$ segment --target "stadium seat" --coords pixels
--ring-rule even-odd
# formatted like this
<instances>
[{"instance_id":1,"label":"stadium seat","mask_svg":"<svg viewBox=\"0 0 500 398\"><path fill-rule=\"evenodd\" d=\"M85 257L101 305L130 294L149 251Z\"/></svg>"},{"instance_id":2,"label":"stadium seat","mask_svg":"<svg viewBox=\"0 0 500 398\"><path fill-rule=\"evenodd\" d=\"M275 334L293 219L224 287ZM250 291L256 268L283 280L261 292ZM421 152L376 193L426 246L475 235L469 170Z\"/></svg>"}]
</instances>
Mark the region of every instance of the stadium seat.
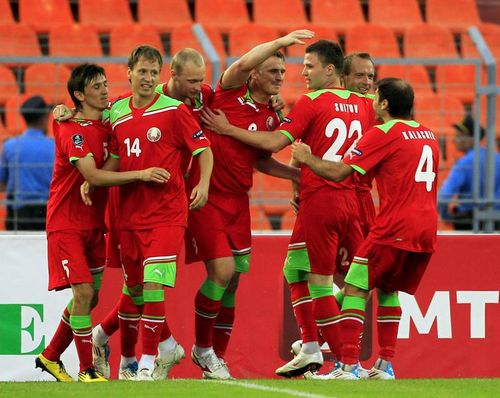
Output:
<instances>
[{"instance_id":1,"label":"stadium seat","mask_svg":"<svg viewBox=\"0 0 500 398\"><path fill-rule=\"evenodd\" d=\"M329 27L316 25L307 24L299 26L290 27L290 31L297 29L308 29L315 32L315 36L313 40L325 39L331 41L338 42L338 36L335 29L333 27ZM304 58L305 49L309 43L306 43L306 45L294 45L287 47L286 52L288 57L297 57Z\"/></svg>"},{"instance_id":2,"label":"stadium seat","mask_svg":"<svg viewBox=\"0 0 500 398\"><path fill-rule=\"evenodd\" d=\"M293 230L294 225L296 220L296 216L294 211L293 208L289 208L282 216L281 221L281 230Z\"/></svg>"},{"instance_id":3,"label":"stadium seat","mask_svg":"<svg viewBox=\"0 0 500 398\"><path fill-rule=\"evenodd\" d=\"M160 32L171 32L172 28L183 25L192 23L192 22L187 1L171 0L137 0L138 8L138 21L140 24L153 26Z\"/></svg>"},{"instance_id":4,"label":"stadium seat","mask_svg":"<svg viewBox=\"0 0 500 398\"><path fill-rule=\"evenodd\" d=\"M70 70L65 66L61 64L55 64L50 63L46 64L32 64L26 68L24 77L25 89L25 93L31 95L42 95L48 103L56 104L61 102L68 96L67 91L67 82L70 76Z\"/></svg>"},{"instance_id":5,"label":"stadium seat","mask_svg":"<svg viewBox=\"0 0 500 398\"><path fill-rule=\"evenodd\" d=\"M428 72L423 65L400 65L402 64L394 65L385 64L379 66L377 70L377 80L387 77L396 77L401 78L409 82L412 86L417 96L418 95L429 95L433 94L432 85Z\"/></svg>"},{"instance_id":6,"label":"stadium seat","mask_svg":"<svg viewBox=\"0 0 500 398\"><path fill-rule=\"evenodd\" d=\"M253 230L270 230L271 226L269 220L265 214L261 206L259 205L250 205L251 228Z\"/></svg>"},{"instance_id":7,"label":"stadium seat","mask_svg":"<svg viewBox=\"0 0 500 398\"><path fill-rule=\"evenodd\" d=\"M458 56L451 31L440 26L428 24L419 24L408 27L405 31L404 36L404 57L418 57L427 58L431 57L442 58L454 58Z\"/></svg>"},{"instance_id":8,"label":"stadium seat","mask_svg":"<svg viewBox=\"0 0 500 398\"><path fill-rule=\"evenodd\" d=\"M438 25L442 27L450 29L454 32L465 32L470 26L479 24L481 21L480 19L476 0L426 0L426 19L428 23Z\"/></svg>"},{"instance_id":9,"label":"stadium seat","mask_svg":"<svg viewBox=\"0 0 500 398\"><path fill-rule=\"evenodd\" d=\"M203 25L203 27L209 27L217 30L221 33L228 33L230 29L236 26L249 23L250 21L246 5L244 0L195 0L195 21Z\"/></svg>"},{"instance_id":10,"label":"stadium seat","mask_svg":"<svg viewBox=\"0 0 500 398\"><path fill-rule=\"evenodd\" d=\"M3 105L10 97L19 93L19 89L16 81L16 77L14 73L7 67L0 64L0 105Z\"/></svg>"},{"instance_id":11,"label":"stadium seat","mask_svg":"<svg viewBox=\"0 0 500 398\"><path fill-rule=\"evenodd\" d=\"M302 0L276 0L272 1L266 0L253 0L253 21L258 24L274 27L281 34L285 34L290 31L289 26L304 26L308 23L305 12L304 5Z\"/></svg>"},{"instance_id":12,"label":"stadium seat","mask_svg":"<svg viewBox=\"0 0 500 398\"><path fill-rule=\"evenodd\" d=\"M111 1L93 0L79 0L79 11L80 23L94 26L100 33L104 32L109 33L113 27L125 24L130 24L133 22L128 0L115 0Z\"/></svg>"},{"instance_id":13,"label":"stadium seat","mask_svg":"<svg viewBox=\"0 0 500 398\"><path fill-rule=\"evenodd\" d=\"M3 56L16 56L20 57L27 56L41 56L41 52L35 32L30 26L18 23L20 24L6 25L0 24L0 53Z\"/></svg>"},{"instance_id":14,"label":"stadium seat","mask_svg":"<svg viewBox=\"0 0 500 398\"><path fill-rule=\"evenodd\" d=\"M497 61L500 61L500 25L491 23L482 23L477 26L480 32L493 54L497 59ZM475 58L480 57L475 46L469 36L465 31L462 35L462 54L464 58Z\"/></svg>"},{"instance_id":15,"label":"stadium seat","mask_svg":"<svg viewBox=\"0 0 500 398\"><path fill-rule=\"evenodd\" d=\"M19 14L20 22L30 26L38 33L48 33L52 26L62 24L68 24L73 23L73 19L69 3L68 1L52 0L41 0L37 1L27 0L19 0Z\"/></svg>"},{"instance_id":16,"label":"stadium seat","mask_svg":"<svg viewBox=\"0 0 500 398\"><path fill-rule=\"evenodd\" d=\"M473 102L475 89L475 67L472 65L437 65L435 74L436 80L436 88L439 93L444 94L450 94L460 99L465 104L470 104Z\"/></svg>"},{"instance_id":17,"label":"stadium seat","mask_svg":"<svg viewBox=\"0 0 500 398\"><path fill-rule=\"evenodd\" d=\"M289 202L291 195L291 183L289 180L278 178L261 173L259 173L254 176L254 182L260 190L260 196L262 200L264 212L265 212L267 216L281 216L290 207Z\"/></svg>"},{"instance_id":18,"label":"stadium seat","mask_svg":"<svg viewBox=\"0 0 500 398\"><path fill-rule=\"evenodd\" d=\"M399 58L400 54L395 34L391 29L381 25L366 23L367 24L356 25L348 28L345 37L345 53L348 54L355 52L367 52L373 57L395 58Z\"/></svg>"},{"instance_id":19,"label":"stadium seat","mask_svg":"<svg viewBox=\"0 0 500 398\"><path fill-rule=\"evenodd\" d=\"M151 26L136 24L127 24L113 27L110 33L110 56L127 56L130 54L131 50L142 44L147 44L157 48L163 55L164 52L160 36L155 27Z\"/></svg>"},{"instance_id":20,"label":"stadium seat","mask_svg":"<svg viewBox=\"0 0 500 398\"><path fill-rule=\"evenodd\" d=\"M463 119L465 115L465 109L460 100L457 98L450 95L444 95L434 94L432 95L424 95L416 96L415 99L414 111L415 119L438 134L446 136L454 133L452 125Z\"/></svg>"},{"instance_id":21,"label":"stadium seat","mask_svg":"<svg viewBox=\"0 0 500 398\"><path fill-rule=\"evenodd\" d=\"M340 34L345 34L347 28L356 25L362 24L366 22L364 18L360 1L346 0L311 0L311 22L316 25L320 25L332 27Z\"/></svg>"},{"instance_id":22,"label":"stadium seat","mask_svg":"<svg viewBox=\"0 0 500 398\"><path fill-rule=\"evenodd\" d=\"M6 102L5 105L5 127L9 135L13 136L22 132L26 128L26 124L24 120L19 112L20 106L31 96L26 94L20 94L11 96Z\"/></svg>"},{"instance_id":23,"label":"stadium seat","mask_svg":"<svg viewBox=\"0 0 500 398\"><path fill-rule=\"evenodd\" d=\"M286 104L292 106L297 101L300 96L308 91L306 87L305 80L304 76L302 76L303 66L302 64L295 64L287 63L286 68L285 81L280 92Z\"/></svg>"},{"instance_id":24,"label":"stadium seat","mask_svg":"<svg viewBox=\"0 0 500 398\"><path fill-rule=\"evenodd\" d=\"M402 34L407 26L414 24L421 24L423 22L418 3L418 0L394 0L390 1L382 0L369 0L369 21L390 28L397 34Z\"/></svg>"},{"instance_id":25,"label":"stadium seat","mask_svg":"<svg viewBox=\"0 0 500 398\"><path fill-rule=\"evenodd\" d=\"M79 57L83 56L96 57L102 57L103 53L97 31L94 27L78 24L54 25L49 32L49 51L51 56L68 56Z\"/></svg>"},{"instance_id":26,"label":"stadium seat","mask_svg":"<svg viewBox=\"0 0 500 398\"><path fill-rule=\"evenodd\" d=\"M277 31L271 27L252 23L237 26L232 28L229 33L229 56L240 56L244 54L255 46L264 42L276 39L279 35Z\"/></svg>"},{"instance_id":27,"label":"stadium seat","mask_svg":"<svg viewBox=\"0 0 500 398\"><path fill-rule=\"evenodd\" d=\"M0 25L7 25L14 24L15 22L12 13L9 0L0 0Z\"/></svg>"},{"instance_id":28,"label":"stadium seat","mask_svg":"<svg viewBox=\"0 0 500 398\"><path fill-rule=\"evenodd\" d=\"M108 82L109 98L114 99L126 93L129 93L131 89L130 84L128 80L127 67L125 64L101 64L105 70L106 76Z\"/></svg>"}]
</instances>

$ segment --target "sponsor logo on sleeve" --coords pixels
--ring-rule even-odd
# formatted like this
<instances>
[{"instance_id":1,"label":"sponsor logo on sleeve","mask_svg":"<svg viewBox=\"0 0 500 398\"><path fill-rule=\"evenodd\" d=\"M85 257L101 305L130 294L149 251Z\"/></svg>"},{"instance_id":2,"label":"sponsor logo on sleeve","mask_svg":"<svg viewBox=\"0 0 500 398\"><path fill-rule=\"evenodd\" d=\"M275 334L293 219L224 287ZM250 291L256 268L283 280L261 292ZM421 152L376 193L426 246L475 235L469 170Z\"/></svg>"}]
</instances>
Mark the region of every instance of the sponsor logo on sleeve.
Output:
<instances>
[{"instance_id":1,"label":"sponsor logo on sleeve","mask_svg":"<svg viewBox=\"0 0 500 398\"><path fill-rule=\"evenodd\" d=\"M192 139L193 137L193 141L194 140L200 139L199 140L205 139L207 138L203 135L203 131L201 130L197 131L197 132L193 134Z\"/></svg>"},{"instance_id":2,"label":"sponsor logo on sleeve","mask_svg":"<svg viewBox=\"0 0 500 398\"><path fill-rule=\"evenodd\" d=\"M362 156L363 152L356 148L355 147L352 151L353 154L357 156Z\"/></svg>"},{"instance_id":3,"label":"sponsor logo on sleeve","mask_svg":"<svg viewBox=\"0 0 500 398\"><path fill-rule=\"evenodd\" d=\"M75 147L79 149L83 150L83 146L84 142L83 136L80 134L74 134L72 137L72 141Z\"/></svg>"},{"instance_id":4,"label":"sponsor logo on sleeve","mask_svg":"<svg viewBox=\"0 0 500 398\"><path fill-rule=\"evenodd\" d=\"M288 117L284 117L283 120L282 124L283 123L291 123L292 121L293 120Z\"/></svg>"}]
</instances>

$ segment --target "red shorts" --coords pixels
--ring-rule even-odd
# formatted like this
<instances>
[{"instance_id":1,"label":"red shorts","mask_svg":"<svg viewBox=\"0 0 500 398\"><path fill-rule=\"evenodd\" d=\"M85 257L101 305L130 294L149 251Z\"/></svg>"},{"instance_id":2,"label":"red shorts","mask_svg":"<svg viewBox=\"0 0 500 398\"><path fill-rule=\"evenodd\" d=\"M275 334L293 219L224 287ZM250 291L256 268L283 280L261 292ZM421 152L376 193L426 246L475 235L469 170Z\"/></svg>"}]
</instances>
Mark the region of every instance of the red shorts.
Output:
<instances>
[{"instance_id":1,"label":"red shorts","mask_svg":"<svg viewBox=\"0 0 500 398\"><path fill-rule=\"evenodd\" d=\"M336 271L336 264L339 260L338 251L342 246L350 257L354 253L362 239L361 230L359 224L359 209L355 192L348 190L337 190L326 187L301 200L300 210L304 213L302 220L311 268L311 272L324 275L333 275Z\"/></svg>"},{"instance_id":2,"label":"red shorts","mask_svg":"<svg viewBox=\"0 0 500 398\"><path fill-rule=\"evenodd\" d=\"M59 290L70 287L71 284L84 283L93 283L93 279L92 274L103 272L105 261L105 243L103 230L96 230L69 231L68 230L49 232L47 237L48 243L48 263L49 279L48 290Z\"/></svg>"},{"instance_id":3,"label":"red shorts","mask_svg":"<svg viewBox=\"0 0 500 398\"><path fill-rule=\"evenodd\" d=\"M373 224L376 214L375 208L372 196L370 191L357 191L356 193L359 206L360 218L360 224L363 235L363 238L367 236L370 229Z\"/></svg>"},{"instance_id":4,"label":"red shorts","mask_svg":"<svg viewBox=\"0 0 500 398\"><path fill-rule=\"evenodd\" d=\"M188 223L188 228L186 236L186 263L209 260L237 255L243 251L249 252L251 247L251 233L249 203L248 195L222 195L210 193L209 201L203 208L189 212Z\"/></svg>"},{"instance_id":5,"label":"red shorts","mask_svg":"<svg viewBox=\"0 0 500 398\"><path fill-rule=\"evenodd\" d=\"M367 259L368 265L368 275L369 289L378 288L387 293L391 292L402 291L413 295L417 288L431 258L432 253L424 252L412 252L390 246L364 241L356 252L356 257Z\"/></svg>"},{"instance_id":6,"label":"red shorts","mask_svg":"<svg viewBox=\"0 0 500 398\"><path fill-rule=\"evenodd\" d=\"M159 228L140 230L124 230L120 232L121 254L125 282L127 286L131 286L142 285L144 280L144 262L152 258L177 258L180 252L185 230L183 226L172 226Z\"/></svg>"}]
</instances>

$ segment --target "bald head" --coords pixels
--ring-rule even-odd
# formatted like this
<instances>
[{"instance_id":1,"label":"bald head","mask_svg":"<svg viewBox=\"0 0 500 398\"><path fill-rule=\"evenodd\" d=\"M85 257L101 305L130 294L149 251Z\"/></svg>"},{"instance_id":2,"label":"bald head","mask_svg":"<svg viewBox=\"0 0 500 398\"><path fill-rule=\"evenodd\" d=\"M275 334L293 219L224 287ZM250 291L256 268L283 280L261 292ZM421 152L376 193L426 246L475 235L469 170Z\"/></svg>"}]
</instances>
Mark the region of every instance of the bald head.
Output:
<instances>
[{"instance_id":1,"label":"bald head","mask_svg":"<svg viewBox=\"0 0 500 398\"><path fill-rule=\"evenodd\" d=\"M171 63L171 70L177 74L181 74L186 64L191 63L198 68L205 67L205 63L203 57L199 52L194 49L190 48L184 48L176 53L173 57Z\"/></svg>"}]
</instances>

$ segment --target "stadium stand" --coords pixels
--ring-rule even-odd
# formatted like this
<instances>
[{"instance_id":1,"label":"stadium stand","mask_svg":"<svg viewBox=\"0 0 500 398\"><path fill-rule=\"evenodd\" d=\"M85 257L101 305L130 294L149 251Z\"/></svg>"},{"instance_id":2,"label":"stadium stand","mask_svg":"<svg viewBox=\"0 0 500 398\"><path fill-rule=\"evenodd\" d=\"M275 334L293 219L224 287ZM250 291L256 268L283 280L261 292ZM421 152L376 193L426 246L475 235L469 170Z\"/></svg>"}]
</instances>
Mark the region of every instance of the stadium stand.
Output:
<instances>
[{"instance_id":1,"label":"stadium stand","mask_svg":"<svg viewBox=\"0 0 500 398\"><path fill-rule=\"evenodd\" d=\"M261 206L259 205L251 205L250 208L251 226L252 230L267 230L271 229L271 225Z\"/></svg>"},{"instance_id":2,"label":"stadium stand","mask_svg":"<svg viewBox=\"0 0 500 398\"><path fill-rule=\"evenodd\" d=\"M303 65L299 64L287 64L286 69L285 80L280 93L284 100L286 104L290 106L294 104L299 97L301 95L307 91L304 78L302 75Z\"/></svg>"},{"instance_id":3,"label":"stadium stand","mask_svg":"<svg viewBox=\"0 0 500 398\"><path fill-rule=\"evenodd\" d=\"M475 0L426 0L426 21L431 24L440 25L441 27L450 29L455 33L459 33L467 30L472 25L476 25L480 23L478 8Z\"/></svg>"},{"instance_id":4,"label":"stadium stand","mask_svg":"<svg viewBox=\"0 0 500 398\"><path fill-rule=\"evenodd\" d=\"M123 56L125 57L129 55L131 50L132 49L140 45L147 44L159 49L163 54L164 52L160 36L155 27L147 25L137 24L124 24L112 28L109 36L110 56Z\"/></svg>"},{"instance_id":5,"label":"stadium stand","mask_svg":"<svg viewBox=\"0 0 500 398\"><path fill-rule=\"evenodd\" d=\"M345 37L345 53L348 54L355 52L368 52L372 57L389 58L399 58L400 54L395 34L391 29L381 25L369 23L359 25L355 25L347 29Z\"/></svg>"},{"instance_id":6,"label":"stadium stand","mask_svg":"<svg viewBox=\"0 0 500 398\"><path fill-rule=\"evenodd\" d=\"M316 25L320 25L334 27L338 33L342 35L345 34L346 29L354 25L359 25L365 22L361 5L361 2L349 0L311 0L310 4L311 8L311 22Z\"/></svg>"},{"instance_id":7,"label":"stadium stand","mask_svg":"<svg viewBox=\"0 0 500 398\"><path fill-rule=\"evenodd\" d=\"M108 83L109 97L112 99L117 97L127 92L130 92L130 84L128 80L127 67L125 64L104 64L103 62L102 66L104 67Z\"/></svg>"},{"instance_id":8,"label":"stadium stand","mask_svg":"<svg viewBox=\"0 0 500 398\"><path fill-rule=\"evenodd\" d=\"M435 73L436 84L436 88L439 93L445 94L449 94L460 99L465 104L469 104L473 103L475 82L475 67L472 65L437 65Z\"/></svg>"},{"instance_id":9,"label":"stadium stand","mask_svg":"<svg viewBox=\"0 0 500 398\"><path fill-rule=\"evenodd\" d=\"M496 57L497 61L500 60L500 25L491 23L481 23L477 25L477 26L485 41L489 47L495 57ZM472 41L467 33L462 33L462 55L467 58L476 58L479 56L477 51Z\"/></svg>"},{"instance_id":10,"label":"stadium stand","mask_svg":"<svg viewBox=\"0 0 500 398\"><path fill-rule=\"evenodd\" d=\"M314 25L309 24L292 27L290 30L297 29L308 29L315 32L315 39L324 39L334 41L338 41L339 39L337 34L334 28L332 27ZM303 57L305 50L305 46L294 45L287 48L287 57Z\"/></svg>"},{"instance_id":11,"label":"stadium stand","mask_svg":"<svg viewBox=\"0 0 500 398\"><path fill-rule=\"evenodd\" d=\"M6 25L0 24L0 53L3 56L17 57L30 56L41 56L41 50L38 43L37 37L33 29L25 24L17 23L18 24Z\"/></svg>"},{"instance_id":12,"label":"stadium stand","mask_svg":"<svg viewBox=\"0 0 500 398\"><path fill-rule=\"evenodd\" d=\"M215 29L221 33L227 34L234 27L240 25L248 24L250 20L245 2L245 0L197 0L195 3L195 21L206 27Z\"/></svg>"},{"instance_id":13,"label":"stadium stand","mask_svg":"<svg viewBox=\"0 0 500 398\"><path fill-rule=\"evenodd\" d=\"M432 95L433 93L432 84L428 73L425 67L421 65L402 65L388 64L386 65L380 65L377 70L377 79L388 77L398 77L409 81L412 85L415 91L416 95Z\"/></svg>"},{"instance_id":14,"label":"stadium stand","mask_svg":"<svg viewBox=\"0 0 500 398\"><path fill-rule=\"evenodd\" d=\"M68 68L61 64L43 63L45 64L33 64L27 67L25 71L24 81L25 85L25 93L31 95L41 95L49 103L56 104L62 102L67 96L67 90L66 86L71 72Z\"/></svg>"},{"instance_id":15,"label":"stadium stand","mask_svg":"<svg viewBox=\"0 0 500 398\"><path fill-rule=\"evenodd\" d=\"M45 33L49 32L50 28L55 25L72 23L73 19L69 3L68 1L52 0L35 1L29 0L19 0L19 14L20 22L30 26L34 29L36 33Z\"/></svg>"},{"instance_id":16,"label":"stadium stand","mask_svg":"<svg viewBox=\"0 0 500 398\"><path fill-rule=\"evenodd\" d=\"M289 32L289 26L304 26L308 23L305 12L303 0L276 0L272 1L264 0L253 0L253 21L256 23L272 27L277 30L280 34L285 34Z\"/></svg>"},{"instance_id":17,"label":"stadium stand","mask_svg":"<svg viewBox=\"0 0 500 398\"><path fill-rule=\"evenodd\" d=\"M79 0L79 9L80 23L93 26L97 29L99 33L109 33L113 27L125 24L131 24L133 21L130 7L127 0L115 0L111 1L93 0Z\"/></svg>"},{"instance_id":18,"label":"stadium stand","mask_svg":"<svg viewBox=\"0 0 500 398\"><path fill-rule=\"evenodd\" d=\"M137 5L138 23L145 25L153 26L160 32L170 32L173 28L187 24L191 24L192 22L187 1L171 0L138 0Z\"/></svg>"},{"instance_id":19,"label":"stadium stand","mask_svg":"<svg viewBox=\"0 0 500 398\"><path fill-rule=\"evenodd\" d=\"M0 105L3 105L10 97L19 93L19 88L17 84L15 75L10 69L5 66L0 64Z\"/></svg>"},{"instance_id":20,"label":"stadium stand","mask_svg":"<svg viewBox=\"0 0 500 398\"><path fill-rule=\"evenodd\" d=\"M229 32L229 55L234 56L241 56L257 44L271 40L278 36L278 32L272 27L253 23L240 25L232 28Z\"/></svg>"},{"instance_id":21,"label":"stadium stand","mask_svg":"<svg viewBox=\"0 0 500 398\"><path fill-rule=\"evenodd\" d=\"M453 58L458 57L451 31L438 25L424 24L411 25L405 30L404 37L404 57L417 57L428 58L432 57L441 58Z\"/></svg>"},{"instance_id":22,"label":"stadium stand","mask_svg":"<svg viewBox=\"0 0 500 398\"><path fill-rule=\"evenodd\" d=\"M26 127L25 121L20 114L19 111L20 106L24 103L24 101L30 97L30 95L24 94L19 94L11 96L6 102L4 110L5 114L5 127L8 135L12 136L21 133Z\"/></svg>"},{"instance_id":23,"label":"stadium stand","mask_svg":"<svg viewBox=\"0 0 500 398\"><path fill-rule=\"evenodd\" d=\"M11 8L8 0L0 0L0 25L8 25L16 23L13 17Z\"/></svg>"},{"instance_id":24,"label":"stadium stand","mask_svg":"<svg viewBox=\"0 0 500 398\"><path fill-rule=\"evenodd\" d=\"M369 21L390 28L397 34L403 34L406 27L410 25L424 23L419 9L418 0L395 0L391 1L381 0L369 0L368 6L369 12Z\"/></svg>"},{"instance_id":25,"label":"stadium stand","mask_svg":"<svg viewBox=\"0 0 500 398\"><path fill-rule=\"evenodd\" d=\"M49 52L50 56L69 57L73 56L76 57L86 56L93 57L102 57L103 53L97 31L93 26L77 24L65 24L51 27L49 31Z\"/></svg>"}]
</instances>

